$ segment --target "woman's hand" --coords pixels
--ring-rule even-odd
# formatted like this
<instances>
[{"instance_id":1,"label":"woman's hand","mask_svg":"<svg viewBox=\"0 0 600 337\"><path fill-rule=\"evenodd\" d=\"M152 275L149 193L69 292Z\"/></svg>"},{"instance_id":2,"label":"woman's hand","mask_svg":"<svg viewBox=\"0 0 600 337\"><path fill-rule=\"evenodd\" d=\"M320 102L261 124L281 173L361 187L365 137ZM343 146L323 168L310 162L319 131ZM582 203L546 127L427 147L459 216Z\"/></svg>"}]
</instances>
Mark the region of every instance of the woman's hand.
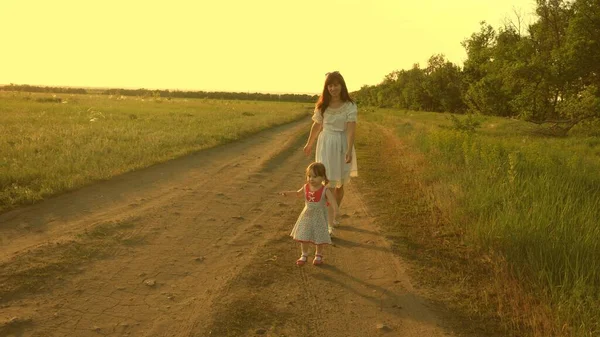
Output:
<instances>
[{"instance_id":1,"label":"woman's hand","mask_svg":"<svg viewBox=\"0 0 600 337\"><path fill-rule=\"evenodd\" d=\"M352 152L350 151L345 154L345 163L351 163L352 161Z\"/></svg>"},{"instance_id":2,"label":"woman's hand","mask_svg":"<svg viewBox=\"0 0 600 337\"><path fill-rule=\"evenodd\" d=\"M312 144L306 144L303 149L304 154L307 156L309 156L311 154L312 150Z\"/></svg>"}]
</instances>

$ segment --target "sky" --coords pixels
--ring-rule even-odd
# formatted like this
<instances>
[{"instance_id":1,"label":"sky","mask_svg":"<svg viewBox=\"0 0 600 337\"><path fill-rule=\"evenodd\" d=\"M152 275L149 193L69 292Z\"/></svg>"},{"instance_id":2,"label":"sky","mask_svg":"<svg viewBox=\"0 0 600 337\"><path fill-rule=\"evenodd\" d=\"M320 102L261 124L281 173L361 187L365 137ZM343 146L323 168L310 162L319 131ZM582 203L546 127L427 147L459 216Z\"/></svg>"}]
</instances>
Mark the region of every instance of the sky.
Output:
<instances>
[{"instance_id":1,"label":"sky","mask_svg":"<svg viewBox=\"0 0 600 337\"><path fill-rule=\"evenodd\" d=\"M495 28L501 27L507 18L515 18L515 11L526 17L526 22L533 22L535 0L307 0L299 1L277 0L104 0L100 1L64 0L0 0L0 84L23 84L53 86L91 87L318 94L322 89L326 72L338 70L345 77L349 91L355 91L366 85L377 85L388 74L396 70L411 68L415 62L424 67L432 54L444 54L449 61L461 66L467 55L460 43L479 30L481 21L486 21Z\"/></svg>"}]
</instances>

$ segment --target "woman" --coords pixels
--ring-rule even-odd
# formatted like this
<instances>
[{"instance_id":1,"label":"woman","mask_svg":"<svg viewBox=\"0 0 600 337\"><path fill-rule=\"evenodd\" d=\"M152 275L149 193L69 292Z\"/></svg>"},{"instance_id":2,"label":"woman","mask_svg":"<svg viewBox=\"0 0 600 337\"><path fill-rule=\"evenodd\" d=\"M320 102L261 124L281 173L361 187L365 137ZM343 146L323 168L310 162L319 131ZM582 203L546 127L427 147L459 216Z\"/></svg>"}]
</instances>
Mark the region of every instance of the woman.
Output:
<instances>
[{"instance_id":1,"label":"woman","mask_svg":"<svg viewBox=\"0 0 600 337\"><path fill-rule=\"evenodd\" d=\"M344 196L344 185L349 182L350 178L357 176L357 164L354 146L355 132L357 117L357 106L350 97L346 84L342 76L337 70L327 74L323 90L316 105L312 118L313 122L307 142L304 148L304 154L310 155L315 139L317 139L315 161L323 163L326 169L326 173L329 180L329 187L334 189L334 195L339 208ZM333 219L334 224L339 224L338 219ZM329 228L331 235L333 229Z\"/></svg>"}]
</instances>

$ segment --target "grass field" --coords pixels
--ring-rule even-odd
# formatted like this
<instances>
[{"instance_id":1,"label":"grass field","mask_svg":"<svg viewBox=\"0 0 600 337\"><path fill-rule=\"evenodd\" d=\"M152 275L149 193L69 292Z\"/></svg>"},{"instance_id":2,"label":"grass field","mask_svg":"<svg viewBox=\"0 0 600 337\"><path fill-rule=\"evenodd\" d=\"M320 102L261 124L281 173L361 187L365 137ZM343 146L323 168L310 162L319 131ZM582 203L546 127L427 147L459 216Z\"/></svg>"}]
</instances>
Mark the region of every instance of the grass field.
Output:
<instances>
[{"instance_id":1,"label":"grass field","mask_svg":"<svg viewBox=\"0 0 600 337\"><path fill-rule=\"evenodd\" d=\"M438 289L439 298L465 319L478 321L481 336L494 329L515 336L595 336L600 334L600 228L600 140L597 129L588 126L575 129L568 138L552 138L541 135L537 126L514 120L488 117L450 119L451 115L362 108L356 139L361 175L357 182L374 188L379 221L400 253L413 259L420 267L417 274L420 280ZM312 111L312 104L240 101L194 100L169 100L158 97L141 98L108 96L35 94L0 92L0 212L100 180L244 137L257 131L305 117Z\"/></svg>"},{"instance_id":2,"label":"grass field","mask_svg":"<svg viewBox=\"0 0 600 337\"><path fill-rule=\"evenodd\" d=\"M444 243L454 242L448 253L464 263L471 263L473 271L480 267L488 270L487 276L464 273L464 266L457 265L455 284L447 285L446 290L459 292L473 313L483 310L468 302L473 299L478 303L486 303L507 330L519 335L530 330L534 335L595 336L600 334L600 228L600 140L594 127L581 127L574 130L569 138L552 138L540 135L539 126L513 120L489 117L477 117L471 122L478 127L466 128L467 118L452 119L446 114L363 109L363 119L390 131L416 157L404 159L404 166L397 166L398 159L382 157L373 162L373 170L382 165L396 167L398 171L387 174L386 183L406 165L415 164L420 186L423 203L414 205L412 211L419 214L419 207L440 213L425 231L429 231L430 239L417 238L428 234L414 231L411 238L403 238L410 244L432 245L431 250L444 251ZM368 141L358 135L364 146L377 147L381 132L365 131L370 134ZM411 231L406 225L398 224L391 232ZM454 273L445 266L435 271ZM369 151L362 154L367 157L376 155ZM406 210L396 209L397 217ZM448 258L444 257L441 263L449 264ZM418 157L422 162L414 164Z\"/></svg>"},{"instance_id":3,"label":"grass field","mask_svg":"<svg viewBox=\"0 0 600 337\"><path fill-rule=\"evenodd\" d=\"M61 95L0 92L0 180L0 212L19 205L32 203L45 197L77 188L83 185L171 159L196 151L239 139L257 131L305 117L313 108L312 104L244 101L226 101L195 99L163 99L159 97L135 97L88 95Z\"/></svg>"}]
</instances>

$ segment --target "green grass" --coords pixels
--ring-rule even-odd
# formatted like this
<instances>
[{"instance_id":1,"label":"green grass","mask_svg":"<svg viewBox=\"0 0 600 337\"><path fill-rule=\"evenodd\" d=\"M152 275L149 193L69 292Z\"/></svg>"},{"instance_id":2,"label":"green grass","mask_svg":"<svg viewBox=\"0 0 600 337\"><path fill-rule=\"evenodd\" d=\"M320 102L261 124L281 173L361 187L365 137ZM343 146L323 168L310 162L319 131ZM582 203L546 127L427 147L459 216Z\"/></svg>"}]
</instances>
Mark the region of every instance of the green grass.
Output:
<instances>
[{"instance_id":1,"label":"green grass","mask_svg":"<svg viewBox=\"0 0 600 337\"><path fill-rule=\"evenodd\" d=\"M452 222L464 231L468 244L479 248L482 253L501 257L524 288L552 310L555 325L564 335L589 336L600 334L600 225L600 142L596 131L583 127L575 129L568 138L553 138L542 136L537 132L538 126L514 120L490 117L475 117L481 123L475 132L463 132L455 129L452 121L444 114L383 110L373 110L362 115L364 119L378 123L394 130L397 135L427 157L427 166L424 178L428 185L438 185L434 196L440 204L446 203L443 199L456 200L443 212L447 212Z\"/></svg>"},{"instance_id":2,"label":"green grass","mask_svg":"<svg viewBox=\"0 0 600 337\"><path fill-rule=\"evenodd\" d=\"M444 114L374 109L361 109L361 118L389 129L402 141L426 159L418 173L423 185L429 189L426 199L438 208L451 223L449 230L464 234L464 242L468 247L479 249L481 256L495 257L505 262L510 273L536 301L536 305L550 308L554 335L577 336L592 336L600 333L600 228L600 133L595 125L576 127L568 138L542 137L538 126L514 120L490 117L475 117L479 125L473 133L457 130L454 122ZM291 103L205 100L175 100L85 95L53 95L0 92L0 212L100 180L248 136L257 131L305 117L312 109L311 104ZM20 264L0 266L19 277L1 282L5 297L48 280L51 275L69 270L80 261L107 253L104 247L73 243L64 246L48 262L42 253ZM88 242L99 242L108 237L116 244L132 245L140 240L117 234L128 227L100 226L79 239ZM530 325L532 331L543 331L534 312L518 307L513 313L515 321ZM425 220L432 207L421 200L409 210ZM379 148L361 137L359 128L357 147L366 144ZM387 172L391 178L404 172ZM419 230L420 222L410 224Z\"/></svg>"},{"instance_id":3,"label":"green grass","mask_svg":"<svg viewBox=\"0 0 600 337\"><path fill-rule=\"evenodd\" d=\"M311 104L244 101L229 101L194 99L172 99L124 97L92 95L59 95L0 92L0 212L19 205L32 203L51 195L78 188L93 181L101 180L175 158L196 151L236 140L270 127L290 122L306 116L312 109Z\"/></svg>"}]
</instances>

